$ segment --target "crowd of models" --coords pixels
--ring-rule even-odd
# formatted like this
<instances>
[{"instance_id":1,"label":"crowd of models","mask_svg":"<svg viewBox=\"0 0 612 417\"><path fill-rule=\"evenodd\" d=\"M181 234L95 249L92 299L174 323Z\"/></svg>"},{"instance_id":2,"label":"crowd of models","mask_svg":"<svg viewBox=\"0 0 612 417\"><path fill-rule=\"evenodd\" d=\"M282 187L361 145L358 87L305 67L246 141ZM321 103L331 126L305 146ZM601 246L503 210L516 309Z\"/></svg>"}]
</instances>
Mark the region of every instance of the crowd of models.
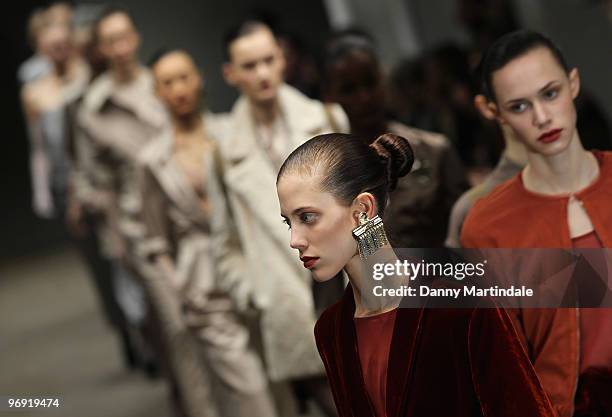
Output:
<instances>
[{"instance_id":1,"label":"crowd of models","mask_svg":"<svg viewBox=\"0 0 612 417\"><path fill-rule=\"evenodd\" d=\"M354 231L365 226L382 248L612 248L612 158L609 132L595 105L579 103L580 77L554 42L540 33L499 25L495 37L479 36L481 50L465 51L449 46L434 51L419 61L401 62L388 78L377 55L376 43L367 33L353 28L331 35L317 67L293 38L279 34L266 21L248 18L231 28L224 38L223 78L241 94L228 113L212 114L203 105L204 78L190 53L182 49L159 50L144 66L137 57L142 38L128 10L106 7L87 18L65 3L56 3L31 13L28 30L34 53L20 68L21 96L29 141L33 210L41 217L64 223L94 282L102 308L121 345L126 367L166 378L173 414L186 417L296 417L314 406L324 416L612 416L612 315L608 309L505 309L486 299L486 308L458 309L399 308L399 297L372 308L362 301L365 277L360 266L365 253Z\"/></svg>"}]
</instances>

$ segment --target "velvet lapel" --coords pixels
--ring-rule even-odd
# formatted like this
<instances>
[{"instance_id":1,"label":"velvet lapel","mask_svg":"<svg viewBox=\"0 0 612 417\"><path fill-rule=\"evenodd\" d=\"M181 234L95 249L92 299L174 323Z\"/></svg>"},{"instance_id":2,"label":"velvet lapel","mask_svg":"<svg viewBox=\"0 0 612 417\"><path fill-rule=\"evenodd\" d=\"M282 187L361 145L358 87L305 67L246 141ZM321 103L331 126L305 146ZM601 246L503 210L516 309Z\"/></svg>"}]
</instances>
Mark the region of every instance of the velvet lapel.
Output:
<instances>
[{"instance_id":1,"label":"velvet lapel","mask_svg":"<svg viewBox=\"0 0 612 417\"><path fill-rule=\"evenodd\" d=\"M394 327L389 356L389 362L387 374L387 388L386 411L388 417L399 417L405 415L406 400L410 387L413 371L413 364L421 328L424 309L399 308ZM374 411L366 390L357 344L357 337L354 322L355 305L352 288L349 283L345 292L343 300L340 319L337 323L336 333L338 337L338 350L337 355L340 372L345 373L340 377L344 382L343 386L345 390L344 395L351 407L354 416L374 415Z\"/></svg>"},{"instance_id":2,"label":"velvet lapel","mask_svg":"<svg viewBox=\"0 0 612 417\"><path fill-rule=\"evenodd\" d=\"M344 382L343 387L345 389L344 396L346 400L345 404L350 404L352 416L374 416L374 411L365 387L363 375L357 345L357 337L354 322L355 305L352 287L349 283L346 289L343 299L340 319L337 323L338 347L337 357L339 365L339 372L344 372L339 378Z\"/></svg>"},{"instance_id":3,"label":"velvet lapel","mask_svg":"<svg viewBox=\"0 0 612 417\"><path fill-rule=\"evenodd\" d=\"M389 354L389 363L387 372L386 401L386 411L388 417L398 417L406 415L405 407L408 396L408 391L411 387L412 379L414 358L416 354L417 345L421 330L424 309L404 308L400 307L398 310L394 327L391 348Z\"/></svg>"}]
</instances>

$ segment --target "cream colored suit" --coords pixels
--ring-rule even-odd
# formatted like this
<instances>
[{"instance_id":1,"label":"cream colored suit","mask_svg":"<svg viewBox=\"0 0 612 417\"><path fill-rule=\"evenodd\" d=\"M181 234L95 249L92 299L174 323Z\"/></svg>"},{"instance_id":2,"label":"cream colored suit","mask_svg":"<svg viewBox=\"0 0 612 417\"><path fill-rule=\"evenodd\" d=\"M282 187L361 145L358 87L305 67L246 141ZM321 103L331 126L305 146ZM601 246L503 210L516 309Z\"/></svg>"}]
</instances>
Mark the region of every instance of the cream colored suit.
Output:
<instances>
[{"instance_id":1,"label":"cream colored suit","mask_svg":"<svg viewBox=\"0 0 612 417\"><path fill-rule=\"evenodd\" d=\"M232 294L235 301L244 308L251 305L260 311L260 330L264 359L269 377L272 382L323 374L323 367L316 348L313 334L315 319L310 275L300 262L298 252L289 247L290 234L282 222L275 184L277 172L266 153L257 142L255 124L247 97L240 97L224 123L219 123L213 135L218 142L221 156L223 184L209 183L212 212L211 224L220 285ZM348 121L338 105L323 106L320 102L308 98L290 86L284 85L279 90L280 111L289 132L287 153L317 134L348 130ZM226 208L224 194L229 204Z\"/></svg>"}]
</instances>

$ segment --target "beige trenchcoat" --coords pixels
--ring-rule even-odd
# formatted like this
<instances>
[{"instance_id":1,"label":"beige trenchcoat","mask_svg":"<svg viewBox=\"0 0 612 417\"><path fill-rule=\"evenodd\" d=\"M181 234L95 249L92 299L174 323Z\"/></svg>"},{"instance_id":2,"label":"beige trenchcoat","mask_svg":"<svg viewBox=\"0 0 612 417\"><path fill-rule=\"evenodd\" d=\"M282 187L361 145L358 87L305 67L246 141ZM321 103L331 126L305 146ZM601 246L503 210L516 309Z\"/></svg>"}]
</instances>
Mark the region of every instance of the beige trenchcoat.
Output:
<instances>
[{"instance_id":1,"label":"beige trenchcoat","mask_svg":"<svg viewBox=\"0 0 612 417\"><path fill-rule=\"evenodd\" d=\"M220 390L216 402L223 415L269 417L276 415L267 388L266 376L260 359L249 343L249 331L241 321L230 298L216 288L209 230L209 212L180 167L173 158L174 140L171 131L165 131L147 145L142 155L143 172L142 179L143 222L145 227L145 237L140 242L141 269L151 269L147 281L152 304L158 315L161 333L166 345L175 380L191 415L213 415L211 388L207 368L215 375L232 394L226 395ZM155 255L169 255L173 262L179 290L171 287L170 280L154 263ZM209 155L215 146L212 141L202 157L206 164L213 162ZM213 122L211 114L204 118L205 126ZM229 412L226 402L236 403Z\"/></svg>"},{"instance_id":2,"label":"beige trenchcoat","mask_svg":"<svg viewBox=\"0 0 612 417\"><path fill-rule=\"evenodd\" d=\"M138 218L141 207L137 164L138 156L145 145L167 125L167 114L154 94L152 77L148 70L142 68L135 79L127 83L117 84L108 72L99 76L86 91L76 117L76 129L75 145L77 162L71 181L76 197L89 209L101 215L100 229L103 251L109 258L123 255L135 241L142 237L143 229Z\"/></svg>"},{"instance_id":3,"label":"beige trenchcoat","mask_svg":"<svg viewBox=\"0 0 612 417\"><path fill-rule=\"evenodd\" d=\"M248 99L242 96L236 103L224 123L220 123L212 134L218 142L222 164L222 184L210 182L210 196L212 211L213 246L217 260L218 276L222 285L230 291L239 305L251 304L261 311L260 329L265 361L270 379L276 381L323 373L323 367L316 349L313 332L315 321L310 275L300 262L298 253L289 247L290 234L281 220L275 183L277 173L267 155L257 143L255 127ZM287 138L289 152L317 134L348 130L348 121L338 105L323 106L320 102L308 98L290 86L284 85L279 92L280 107L290 134Z\"/></svg>"}]
</instances>

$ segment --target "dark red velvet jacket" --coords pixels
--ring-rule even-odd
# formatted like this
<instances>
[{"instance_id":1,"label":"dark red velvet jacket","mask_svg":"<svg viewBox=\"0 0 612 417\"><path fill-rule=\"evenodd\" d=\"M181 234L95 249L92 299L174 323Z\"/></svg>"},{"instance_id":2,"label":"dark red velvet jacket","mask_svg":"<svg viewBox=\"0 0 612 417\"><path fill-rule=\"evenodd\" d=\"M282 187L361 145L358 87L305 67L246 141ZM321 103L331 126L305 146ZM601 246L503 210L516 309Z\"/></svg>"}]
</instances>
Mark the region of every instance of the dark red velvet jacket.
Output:
<instances>
[{"instance_id":1,"label":"dark red velvet jacket","mask_svg":"<svg viewBox=\"0 0 612 417\"><path fill-rule=\"evenodd\" d=\"M554 412L518 339L509 317L503 310L489 304L490 308L468 309L417 309L399 308L391 342L387 379L387 417L453 416L522 417L542 416L553 417ZM354 320L355 304L350 284L343 299L326 310L316 324L315 333L318 348L325 366L337 409L340 417L373 417L374 413L364 385L358 351Z\"/></svg>"}]
</instances>

